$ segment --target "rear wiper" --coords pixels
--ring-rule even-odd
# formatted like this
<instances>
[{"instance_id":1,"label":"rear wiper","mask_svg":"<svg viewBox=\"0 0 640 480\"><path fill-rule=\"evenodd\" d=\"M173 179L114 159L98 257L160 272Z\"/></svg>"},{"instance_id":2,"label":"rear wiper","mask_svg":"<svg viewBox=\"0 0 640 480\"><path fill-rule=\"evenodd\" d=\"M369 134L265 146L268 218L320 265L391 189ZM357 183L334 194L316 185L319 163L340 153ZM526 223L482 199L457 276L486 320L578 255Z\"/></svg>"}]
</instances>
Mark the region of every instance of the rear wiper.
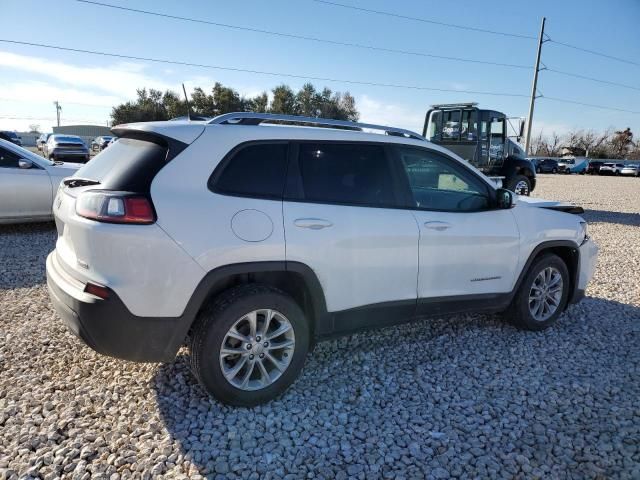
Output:
<instances>
[{"instance_id":1,"label":"rear wiper","mask_svg":"<svg viewBox=\"0 0 640 480\"><path fill-rule=\"evenodd\" d=\"M63 180L64 185L73 188L82 186L95 185L100 184L100 182L95 180L83 178L76 178L72 177Z\"/></svg>"}]
</instances>

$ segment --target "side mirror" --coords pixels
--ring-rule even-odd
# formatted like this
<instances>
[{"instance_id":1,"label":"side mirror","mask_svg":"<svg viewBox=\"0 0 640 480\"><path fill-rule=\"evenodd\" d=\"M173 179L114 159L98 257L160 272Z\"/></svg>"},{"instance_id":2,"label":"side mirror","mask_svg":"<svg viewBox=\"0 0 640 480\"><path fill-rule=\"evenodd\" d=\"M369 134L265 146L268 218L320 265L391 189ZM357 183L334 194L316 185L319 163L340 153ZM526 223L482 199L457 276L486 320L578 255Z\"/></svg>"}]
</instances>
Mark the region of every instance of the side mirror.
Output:
<instances>
[{"instance_id":1,"label":"side mirror","mask_svg":"<svg viewBox=\"0 0 640 480\"><path fill-rule=\"evenodd\" d=\"M514 200L513 196L515 195L511 191L503 188L500 188L496 191L497 195L497 204L498 208L505 209L511 209L514 205L513 200Z\"/></svg>"},{"instance_id":2,"label":"side mirror","mask_svg":"<svg viewBox=\"0 0 640 480\"><path fill-rule=\"evenodd\" d=\"M18 164L19 168L22 169L29 169L33 167L33 163L29 160L23 159L19 159Z\"/></svg>"}]
</instances>

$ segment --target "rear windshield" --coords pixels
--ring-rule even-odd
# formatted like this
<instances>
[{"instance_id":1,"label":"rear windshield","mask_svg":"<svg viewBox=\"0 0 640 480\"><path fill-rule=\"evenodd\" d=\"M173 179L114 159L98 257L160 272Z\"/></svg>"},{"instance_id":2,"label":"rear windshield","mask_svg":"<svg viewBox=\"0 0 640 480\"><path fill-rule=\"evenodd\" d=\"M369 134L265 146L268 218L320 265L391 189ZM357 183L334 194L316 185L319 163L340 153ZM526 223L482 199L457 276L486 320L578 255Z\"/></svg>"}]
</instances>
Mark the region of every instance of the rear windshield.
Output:
<instances>
[{"instance_id":1,"label":"rear windshield","mask_svg":"<svg viewBox=\"0 0 640 480\"><path fill-rule=\"evenodd\" d=\"M90 179L100 182L101 186L107 189L140 192L148 192L151 181L155 175L165 163L167 155L167 148L148 141L126 138L121 138L92 159L84 166L77 171L74 177Z\"/></svg>"},{"instance_id":2,"label":"rear windshield","mask_svg":"<svg viewBox=\"0 0 640 480\"><path fill-rule=\"evenodd\" d=\"M70 136L56 136L58 135L54 136L54 140L60 142L83 143L82 139L78 137Z\"/></svg>"}]
</instances>

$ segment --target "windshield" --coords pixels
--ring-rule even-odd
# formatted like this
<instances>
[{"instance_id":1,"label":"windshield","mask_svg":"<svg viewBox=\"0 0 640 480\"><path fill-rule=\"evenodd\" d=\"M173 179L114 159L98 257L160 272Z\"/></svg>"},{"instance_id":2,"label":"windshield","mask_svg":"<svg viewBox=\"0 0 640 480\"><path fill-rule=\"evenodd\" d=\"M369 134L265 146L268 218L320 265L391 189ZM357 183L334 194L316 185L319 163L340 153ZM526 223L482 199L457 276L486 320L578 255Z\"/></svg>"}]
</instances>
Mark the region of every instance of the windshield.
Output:
<instances>
[{"instance_id":1,"label":"windshield","mask_svg":"<svg viewBox=\"0 0 640 480\"><path fill-rule=\"evenodd\" d=\"M477 131L477 112L474 110L454 109L456 110L435 110L430 114L426 130L426 138L432 141L442 140L451 141L468 141L476 139Z\"/></svg>"},{"instance_id":2,"label":"windshield","mask_svg":"<svg viewBox=\"0 0 640 480\"><path fill-rule=\"evenodd\" d=\"M55 142L76 143L83 143L82 139L78 137L72 136L62 136L56 135L52 138Z\"/></svg>"}]
</instances>

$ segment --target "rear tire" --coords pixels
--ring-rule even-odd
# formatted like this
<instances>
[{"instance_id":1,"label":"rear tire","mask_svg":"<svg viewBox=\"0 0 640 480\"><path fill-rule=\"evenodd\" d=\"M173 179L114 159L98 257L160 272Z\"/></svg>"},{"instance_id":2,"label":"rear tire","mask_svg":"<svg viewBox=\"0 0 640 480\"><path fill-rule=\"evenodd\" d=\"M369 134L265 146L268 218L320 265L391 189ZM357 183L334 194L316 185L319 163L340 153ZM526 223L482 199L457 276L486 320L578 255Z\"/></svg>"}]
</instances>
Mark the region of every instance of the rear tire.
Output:
<instances>
[{"instance_id":1,"label":"rear tire","mask_svg":"<svg viewBox=\"0 0 640 480\"><path fill-rule=\"evenodd\" d=\"M505 313L505 317L513 324L519 328L534 331L544 330L554 324L565 308L568 301L570 286L569 272L567 266L561 258L554 254L549 253L541 256L535 260L526 275L511 304Z\"/></svg>"},{"instance_id":2,"label":"rear tire","mask_svg":"<svg viewBox=\"0 0 640 480\"><path fill-rule=\"evenodd\" d=\"M552 171L553 174L556 174L558 172L557 168L553 168Z\"/></svg>"},{"instance_id":3,"label":"rear tire","mask_svg":"<svg viewBox=\"0 0 640 480\"><path fill-rule=\"evenodd\" d=\"M270 401L285 391L296 379L304 364L310 341L310 333L308 323L302 310L294 300L282 291L266 285L251 284L238 286L223 293L210 302L199 314L191 333L191 364L193 373L209 394L226 404L249 407ZM279 330L291 326L285 333L275 336ZM252 319L255 315L254 332L250 331ZM289 345L293 340L293 346L279 348L278 345ZM265 321L270 314L270 321Z\"/></svg>"}]
</instances>

